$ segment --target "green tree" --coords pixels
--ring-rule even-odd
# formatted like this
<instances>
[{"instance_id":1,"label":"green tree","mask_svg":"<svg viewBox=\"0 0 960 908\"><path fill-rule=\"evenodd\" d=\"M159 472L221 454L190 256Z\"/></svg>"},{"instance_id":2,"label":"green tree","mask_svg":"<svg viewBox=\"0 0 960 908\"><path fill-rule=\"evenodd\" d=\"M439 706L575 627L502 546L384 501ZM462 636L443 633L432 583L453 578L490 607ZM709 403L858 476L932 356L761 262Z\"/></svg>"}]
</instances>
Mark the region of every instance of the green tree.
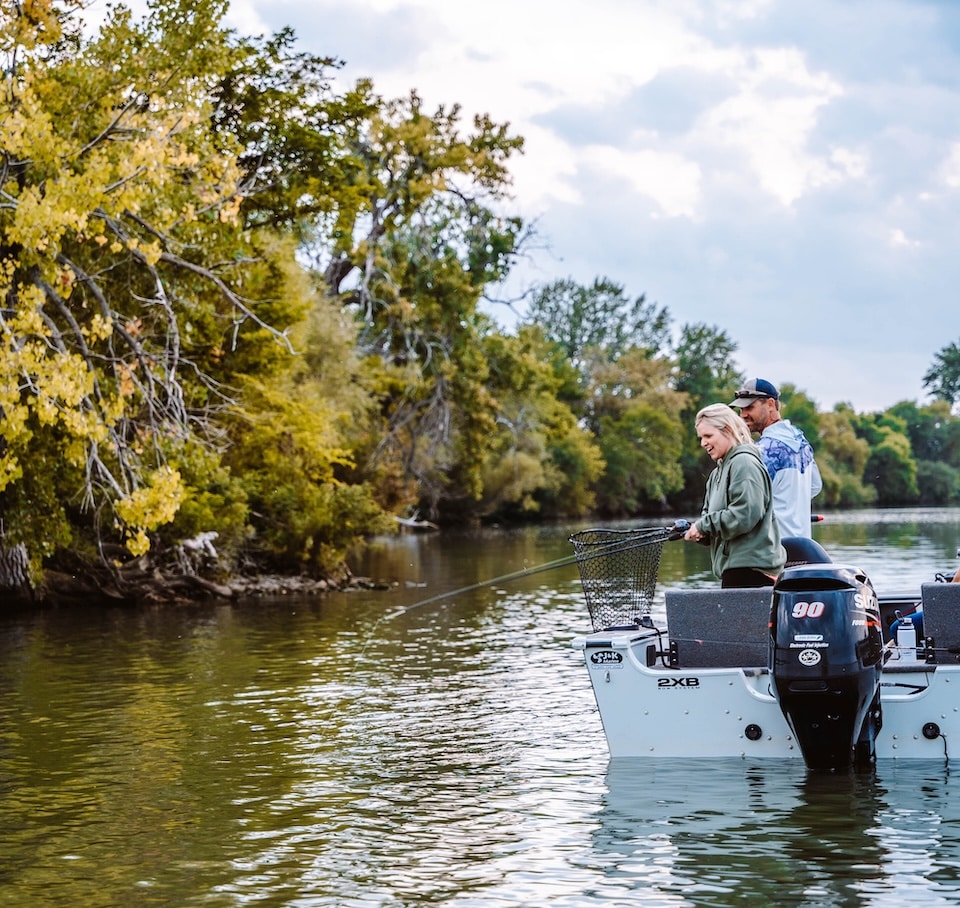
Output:
<instances>
[{"instance_id":1,"label":"green tree","mask_svg":"<svg viewBox=\"0 0 960 908\"><path fill-rule=\"evenodd\" d=\"M510 184L507 160L522 149L523 139L510 135L507 126L497 124L485 116L474 117L473 131L463 136L460 107L439 107L432 115L424 111L422 101L414 91L408 98L382 102L367 117L354 121L343 135L344 151L336 163L341 176L328 201L329 217L312 250L317 261L328 261L323 273L330 291L353 309L368 330L367 339L375 350L380 342L377 322L382 304L370 282L386 276L378 256L382 239L420 218L422 224L428 206L435 205L448 226L450 213L459 213L465 270L470 270L475 285L497 282L507 271L523 229L520 219L497 216L490 207L506 199Z\"/></svg>"},{"instance_id":2,"label":"green tree","mask_svg":"<svg viewBox=\"0 0 960 908\"><path fill-rule=\"evenodd\" d=\"M781 414L802 431L815 450L819 447L820 426L820 416L815 403L807 394L790 383L784 383L779 389L781 400Z\"/></svg>"},{"instance_id":3,"label":"green tree","mask_svg":"<svg viewBox=\"0 0 960 908\"><path fill-rule=\"evenodd\" d=\"M733 358L738 346L726 332L715 326L698 323L683 325L674 350L675 364L675 389L689 395L689 409L693 414L706 405L732 400L739 383L739 373Z\"/></svg>"},{"instance_id":4,"label":"green tree","mask_svg":"<svg viewBox=\"0 0 960 908\"><path fill-rule=\"evenodd\" d=\"M950 404L942 400L936 400L929 405L920 407L914 402L902 401L885 412L897 420L897 425L901 425L909 441L912 455L917 463L918 502L929 505L945 504L955 501L959 492L960 462L952 459L959 452L954 440L960 439L958 420L952 416Z\"/></svg>"},{"instance_id":5,"label":"green tree","mask_svg":"<svg viewBox=\"0 0 960 908\"><path fill-rule=\"evenodd\" d=\"M660 351L669 340L670 318L667 309L647 302L644 294L632 300L626 296L624 287L606 278L597 278L589 288L568 279L558 280L539 289L533 296L524 319L525 323L539 325L549 339L557 344L575 366L580 366L591 348L601 349L609 360L615 360L628 349L638 347L654 354Z\"/></svg>"},{"instance_id":6,"label":"green tree","mask_svg":"<svg viewBox=\"0 0 960 908\"><path fill-rule=\"evenodd\" d=\"M917 468L918 503L929 506L940 506L955 503L960 499L960 471L946 463L918 460Z\"/></svg>"},{"instance_id":7,"label":"green tree","mask_svg":"<svg viewBox=\"0 0 960 908\"><path fill-rule=\"evenodd\" d=\"M492 332L484 338L483 349L490 368L489 389L496 399L497 429L488 440L488 455L483 472L483 494L481 516L503 518L526 517L535 514L546 517L581 516L595 507L593 487L603 471L602 455L590 432L581 426L564 397L563 389L573 383L573 367L536 325L520 326L515 337Z\"/></svg>"},{"instance_id":8,"label":"green tree","mask_svg":"<svg viewBox=\"0 0 960 908\"><path fill-rule=\"evenodd\" d=\"M908 438L884 426L881 441L873 447L865 467L864 476L866 481L872 484L877 491L878 503L883 506L913 504L920 495L917 483L917 465L910 449Z\"/></svg>"},{"instance_id":9,"label":"green tree","mask_svg":"<svg viewBox=\"0 0 960 908\"><path fill-rule=\"evenodd\" d=\"M238 228L241 193L233 150L211 140L203 82L230 64L228 42L217 23L225 5L208 2L158 4L139 31L124 8L113 9L97 40L84 45L78 29L46 4L5 5L2 12L9 77L1 103L4 205L0 206L0 287L5 303L1 326L5 340L0 368L5 443L0 470L7 537L26 544L36 559L70 542L81 521L100 539L116 525L133 554L147 550L149 533L173 519L184 497L183 477L170 455L190 439L212 433L210 409L228 401L207 367L222 355L232 332L237 347L250 335L283 338L239 287L237 262L260 255ZM218 325L199 341L192 327ZM48 489L41 503L35 490Z\"/></svg>"},{"instance_id":10,"label":"green tree","mask_svg":"<svg viewBox=\"0 0 960 908\"><path fill-rule=\"evenodd\" d=\"M877 503L884 506L908 504L916 501L919 491L917 484L917 466L907 434L907 425L904 419L889 410L881 413L864 414L854 419L853 423L858 436L867 442L870 453L864 468L863 479L877 490Z\"/></svg>"},{"instance_id":11,"label":"green tree","mask_svg":"<svg viewBox=\"0 0 960 908\"><path fill-rule=\"evenodd\" d=\"M671 363L665 358L651 359L644 349L630 349L614 362L598 357L589 370L590 380L586 418L596 437L607 466L603 476L597 483L597 503L602 512L609 515L622 516L663 509L668 495L679 490L684 482L679 460L686 432L679 418L688 400L684 394L673 389Z\"/></svg>"},{"instance_id":12,"label":"green tree","mask_svg":"<svg viewBox=\"0 0 960 908\"><path fill-rule=\"evenodd\" d=\"M336 230L337 200L354 192L354 168L349 145L359 125L378 115L382 102L368 79L335 93L332 81L342 63L334 58L296 51L296 35L288 28L270 37L239 39L232 66L220 76L212 91L212 125L225 142L236 142L239 148L237 161L245 192L241 212L248 227L269 227L291 233L296 241L308 249L311 242Z\"/></svg>"},{"instance_id":13,"label":"green tree","mask_svg":"<svg viewBox=\"0 0 960 908\"><path fill-rule=\"evenodd\" d=\"M464 134L457 106L427 113L416 93L406 99L379 103L373 114L352 123L344 132L343 151L337 163L340 176L328 200L329 213L319 225L309 250L324 267L324 279L329 291L357 321L359 350L378 409L375 421L364 430L369 443L364 460L369 476L391 477L389 494L415 485L424 510L433 518L446 508L459 513L482 497L482 476L497 416L495 402L485 386L489 374L480 348L491 323L476 310L485 287L504 278L524 234L521 220L496 213L510 186L506 160L522 148L522 141L486 117L475 117L472 131Z\"/></svg>"},{"instance_id":14,"label":"green tree","mask_svg":"<svg viewBox=\"0 0 960 908\"><path fill-rule=\"evenodd\" d=\"M940 455L943 462L955 468L960 469L960 419L953 417L942 424L939 433Z\"/></svg>"},{"instance_id":15,"label":"green tree","mask_svg":"<svg viewBox=\"0 0 960 908\"><path fill-rule=\"evenodd\" d=\"M268 535L249 506L262 482L240 483L224 454L247 467L242 445L253 441L241 426L269 425L279 406L263 387L293 387L295 334L313 312L332 325L332 309L306 285L294 242L278 237L272 225L288 227L297 216L293 180L281 192L279 174L293 166L288 151L266 154L282 137L282 77L275 78L270 103L242 115L260 117L262 166L253 166L256 124L227 117L227 87L268 71L277 60L222 29L223 0L158 0L139 24L121 5L111 8L99 33L88 42L66 14L41 1L0 7L7 77L0 112L0 290L3 294L0 399L4 420L0 468L0 503L7 542L25 544L37 570L41 559L70 546L99 552L106 566L115 563L111 539L123 539L131 553L144 554L153 540L173 546L196 529L217 530L236 553L250 534ZM342 429L350 414L364 411L346 379L311 414L289 413L296 438L287 465L326 464L330 469L313 469L314 485L289 499L292 509L317 506L316 492L335 489L330 473L350 469ZM352 331L327 331L327 361L347 361L355 336ZM288 113L304 109L306 62L285 93ZM324 544L341 549L355 534L352 524L341 534L329 518ZM304 546L286 539L283 545L300 554ZM318 149L343 145L318 137ZM336 122L350 119L336 106ZM281 474L263 458L257 464Z\"/></svg>"},{"instance_id":16,"label":"green tree","mask_svg":"<svg viewBox=\"0 0 960 908\"><path fill-rule=\"evenodd\" d=\"M923 378L924 387L937 399L945 401L952 407L956 404L960 394L960 346L956 343L950 343L935 354L933 364Z\"/></svg>"},{"instance_id":17,"label":"green tree","mask_svg":"<svg viewBox=\"0 0 960 908\"><path fill-rule=\"evenodd\" d=\"M950 425L956 421L951 414L950 404L945 401L938 400L927 406L920 407L914 402L903 401L890 408L886 412L899 420L910 441L911 448L915 457L919 460L935 461L940 460L945 456Z\"/></svg>"},{"instance_id":18,"label":"green tree","mask_svg":"<svg viewBox=\"0 0 960 908\"><path fill-rule=\"evenodd\" d=\"M487 387L488 365L482 353L482 338L490 328L489 320L476 310L483 286L480 275L470 271L448 229L457 234L457 219L446 219L431 211L439 219L418 221L412 228L387 235L381 243L383 276L372 279L369 286L379 301L372 323L362 330L367 339L363 347L368 357L376 360L389 384L382 385L378 452L375 460L385 458L402 464L404 474L416 480L425 510L433 518L451 504L459 510L482 497L482 470L487 456L487 443L497 420L495 401Z\"/></svg>"},{"instance_id":19,"label":"green tree","mask_svg":"<svg viewBox=\"0 0 960 908\"><path fill-rule=\"evenodd\" d=\"M816 453L824 488L817 500L826 506L837 508L868 506L876 502L876 489L863 483L863 473L870 455L870 444L857 434L855 422L857 417L850 406L843 404L836 406L832 412L820 415L820 444Z\"/></svg>"}]
</instances>

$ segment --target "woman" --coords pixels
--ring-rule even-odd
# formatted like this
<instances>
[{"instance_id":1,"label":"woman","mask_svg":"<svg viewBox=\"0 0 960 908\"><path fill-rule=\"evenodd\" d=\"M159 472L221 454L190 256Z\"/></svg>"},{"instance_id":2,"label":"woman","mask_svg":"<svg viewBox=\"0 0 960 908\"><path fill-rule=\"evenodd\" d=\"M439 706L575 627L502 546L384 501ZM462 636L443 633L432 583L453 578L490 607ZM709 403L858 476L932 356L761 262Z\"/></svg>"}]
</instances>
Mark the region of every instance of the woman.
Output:
<instances>
[{"instance_id":1,"label":"woman","mask_svg":"<svg viewBox=\"0 0 960 908\"><path fill-rule=\"evenodd\" d=\"M720 578L722 587L771 587L786 562L786 553L781 543L779 528L773 511L771 482L758 450L743 419L726 404L715 404L698 411L695 426L700 443L717 465L708 478L701 517L686 531L684 538L711 546L713 572Z\"/></svg>"}]
</instances>

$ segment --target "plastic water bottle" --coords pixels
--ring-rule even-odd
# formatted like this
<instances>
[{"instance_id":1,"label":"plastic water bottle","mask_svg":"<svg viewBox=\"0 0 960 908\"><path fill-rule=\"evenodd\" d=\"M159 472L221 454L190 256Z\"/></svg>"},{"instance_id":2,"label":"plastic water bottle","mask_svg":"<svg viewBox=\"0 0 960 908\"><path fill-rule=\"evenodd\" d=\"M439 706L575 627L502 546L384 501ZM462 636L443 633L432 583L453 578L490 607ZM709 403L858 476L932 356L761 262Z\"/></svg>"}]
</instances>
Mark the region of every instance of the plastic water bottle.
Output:
<instances>
[{"instance_id":1,"label":"plastic water bottle","mask_svg":"<svg viewBox=\"0 0 960 908\"><path fill-rule=\"evenodd\" d=\"M897 645L899 652L899 657L901 661L906 661L915 662L917 658L917 634L911 617L907 616L900 620L897 630Z\"/></svg>"}]
</instances>

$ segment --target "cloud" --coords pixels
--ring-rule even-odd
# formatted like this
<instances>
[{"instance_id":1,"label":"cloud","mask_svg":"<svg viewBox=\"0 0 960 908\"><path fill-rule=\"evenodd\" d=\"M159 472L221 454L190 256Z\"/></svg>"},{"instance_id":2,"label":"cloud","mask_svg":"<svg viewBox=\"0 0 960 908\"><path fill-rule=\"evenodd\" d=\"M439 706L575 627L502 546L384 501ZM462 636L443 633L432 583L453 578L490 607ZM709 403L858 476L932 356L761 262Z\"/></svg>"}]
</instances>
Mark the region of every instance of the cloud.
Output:
<instances>
[{"instance_id":1,"label":"cloud","mask_svg":"<svg viewBox=\"0 0 960 908\"><path fill-rule=\"evenodd\" d=\"M609 146L586 147L583 156L583 168L595 170L607 180L620 183L624 190L651 199L656 207L648 211L648 216L655 219L661 214L671 217L694 217L699 197L700 169L698 165L679 156L660 153L651 149L628 151Z\"/></svg>"},{"instance_id":2,"label":"cloud","mask_svg":"<svg viewBox=\"0 0 960 908\"><path fill-rule=\"evenodd\" d=\"M940 168L940 174L943 181L946 186L952 189L960 188L960 142L955 142L950 144L947 150L947 154Z\"/></svg>"}]
</instances>

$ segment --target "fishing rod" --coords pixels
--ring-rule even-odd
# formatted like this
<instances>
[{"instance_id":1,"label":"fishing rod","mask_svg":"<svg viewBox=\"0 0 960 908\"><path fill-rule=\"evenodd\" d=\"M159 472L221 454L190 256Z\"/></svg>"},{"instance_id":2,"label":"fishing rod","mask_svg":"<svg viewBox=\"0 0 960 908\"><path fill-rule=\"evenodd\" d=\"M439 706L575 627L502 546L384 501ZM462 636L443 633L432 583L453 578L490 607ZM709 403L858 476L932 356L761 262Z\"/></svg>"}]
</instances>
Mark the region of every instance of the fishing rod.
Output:
<instances>
[{"instance_id":1,"label":"fishing rod","mask_svg":"<svg viewBox=\"0 0 960 908\"><path fill-rule=\"evenodd\" d=\"M624 539L592 545L589 552L582 551L537 566L521 569L504 575L438 594L400 608L378 619L373 629L382 621L392 620L410 611L442 600L497 584L504 583L611 554L658 542L680 539L691 525L686 519L679 519L669 527L639 528L602 531L606 533L622 534ZM820 514L811 514L811 523L821 522L825 517ZM596 530L580 531L586 534Z\"/></svg>"},{"instance_id":2,"label":"fishing rod","mask_svg":"<svg viewBox=\"0 0 960 908\"><path fill-rule=\"evenodd\" d=\"M363 657L369 643L380 624L400 617L413 610L456 596L494 585L499 584L572 565L646 545L680 539L690 527L690 521L679 519L669 527L657 528L640 528L620 530L584 530L581 534L597 533L614 534L614 538L611 542L591 544L588 552L583 545L574 554L531 567L522 569L452 590L446 591L397 609L379 617L369 631L366 641L357 657L358 663ZM810 523L817 523L824 519L823 515L812 514ZM570 536L570 542L580 533ZM617 539L616 535L622 535L624 539Z\"/></svg>"},{"instance_id":3,"label":"fishing rod","mask_svg":"<svg viewBox=\"0 0 960 908\"><path fill-rule=\"evenodd\" d=\"M643 546L681 538L689 527L689 522L681 519L668 527L626 529L621 531L605 531L623 534L623 538L593 545L589 552L582 551L542 564L522 569L463 587L441 593L400 608L379 618L372 631L382 621L393 620L415 609L452 597L494 585L504 583L600 557Z\"/></svg>"}]
</instances>

